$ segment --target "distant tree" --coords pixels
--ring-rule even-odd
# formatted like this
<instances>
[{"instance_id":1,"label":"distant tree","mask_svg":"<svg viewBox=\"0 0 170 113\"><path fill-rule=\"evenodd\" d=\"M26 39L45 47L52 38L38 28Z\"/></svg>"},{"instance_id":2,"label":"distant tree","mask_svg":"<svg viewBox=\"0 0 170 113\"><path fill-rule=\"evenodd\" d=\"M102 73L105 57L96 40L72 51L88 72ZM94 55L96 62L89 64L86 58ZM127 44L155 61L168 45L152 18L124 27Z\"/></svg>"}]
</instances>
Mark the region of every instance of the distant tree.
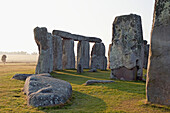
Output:
<instances>
[{"instance_id":1,"label":"distant tree","mask_svg":"<svg viewBox=\"0 0 170 113\"><path fill-rule=\"evenodd\" d=\"M5 55L3 55L1 59L4 64L6 63L6 60L7 56Z\"/></svg>"},{"instance_id":2,"label":"distant tree","mask_svg":"<svg viewBox=\"0 0 170 113\"><path fill-rule=\"evenodd\" d=\"M32 55L39 55L35 52L34 52L32 53L30 54Z\"/></svg>"}]
</instances>

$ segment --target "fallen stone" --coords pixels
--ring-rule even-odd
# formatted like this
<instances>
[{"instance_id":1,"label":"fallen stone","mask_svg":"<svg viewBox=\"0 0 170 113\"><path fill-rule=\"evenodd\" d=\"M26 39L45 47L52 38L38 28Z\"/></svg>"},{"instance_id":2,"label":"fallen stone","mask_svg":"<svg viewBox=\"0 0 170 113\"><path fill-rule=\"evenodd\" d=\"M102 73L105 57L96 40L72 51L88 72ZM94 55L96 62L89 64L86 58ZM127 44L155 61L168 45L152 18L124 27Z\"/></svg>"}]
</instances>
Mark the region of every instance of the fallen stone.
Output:
<instances>
[{"instance_id":1,"label":"fallen stone","mask_svg":"<svg viewBox=\"0 0 170 113\"><path fill-rule=\"evenodd\" d=\"M115 81L109 80L90 80L86 81L87 82L83 85L89 85L99 83L111 83Z\"/></svg>"},{"instance_id":2,"label":"fallen stone","mask_svg":"<svg viewBox=\"0 0 170 113\"><path fill-rule=\"evenodd\" d=\"M97 72L97 69L95 68L93 68L88 71L89 72Z\"/></svg>"},{"instance_id":3,"label":"fallen stone","mask_svg":"<svg viewBox=\"0 0 170 113\"><path fill-rule=\"evenodd\" d=\"M37 64L35 73L37 74L44 73L49 73L53 71L53 50L52 35L49 33L48 33L46 28L44 27L41 28L37 27L34 30L34 34L35 42L37 43L39 51L39 55L38 62Z\"/></svg>"},{"instance_id":4,"label":"fallen stone","mask_svg":"<svg viewBox=\"0 0 170 113\"><path fill-rule=\"evenodd\" d=\"M142 79L143 71L143 58L144 53L143 44L143 37L142 30L141 17L137 15L133 14L129 14L131 15L125 15L116 17L113 23L113 30L112 41L112 45L110 53L110 67L111 71L118 71L119 74L121 72L117 70L119 69L123 69L121 68L124 67L127 69L132 70L135 68L137 69L136 72L133 73L133 75L128 75L125 73L123 73L127 75L123 75L125 80L127 79L125 78L132 78L132 80L136 80L136 78L141 79ZM112 78L116 77L115 76L120 79L122 77L117 77L120 75L112 75L112 74L116 74L115 72L111 72L111 79ZM131 77L124 77L126 76L133 76ZM138 77L133 77L136 76ZM137 72L137 76L136 74Z\"/></svg>"},{"instance_id":5,"label":"fallen stone","mask_svg":"<svg viewBox=\"0 0 170 113\"><path fill-rule=\"evenodd\" d=\"M26 80L27 78L28 77L34 75L40 76L53 77L48 73L44 73L40 74L15 74L12 78L12 79L21 80Z\"/></svg>"},{"instance_id":6,"label":"fallen stone","mask_svg":"<svg viewBox=\"0 0 170 113\"><path fill-rule=\"evenodd\" d=\"M151 103L165 105L170 105L170 68L169 70L170 64L170 1L168 0L155 0L155 6L154 11L153 24L151 38L150 50L148 65L147 71L148 70L147 74L146 87L146 93L147 101Z\"/></svg>"},{"instance_id":7,"label":"fallen stone","mask_svg":"<svg viewBox=\"0 0 170 113\"><path fill-rule=\"evenodd\" d=\"M26 80L27 77L34 75L35 74L16 74L11 78L13 79L22 80Z\"/></svg>"},{"instance_id":8,"label":"fallen stone","mask_svg":"<svg viewBox=\"0 0 170 113\"><path fill-rule=\"evenodd\" d=\"M53 35L57 35L63 38L70 39L77 41L83 41L94 42L98 42L99 43L103 41L99 38L93 37L88 37L80 35L72 34L68 32L57 30L53 30Z\"/></svg>"},{"instance_id":9,"label":"fallen stone","mask_svg":"<svg viewBox=\"0 0 170 113\"><path fill-rule=\"evenodd\" d=\"M27 103L29 106L40 107L51 106L62 105L66 103L69 99L71 97L72 91L72 86L68 82L61 80L50 77L40 76L34 75L27 78L24 87L24 92L27 96Z\"/></svg>"}]
</instances>

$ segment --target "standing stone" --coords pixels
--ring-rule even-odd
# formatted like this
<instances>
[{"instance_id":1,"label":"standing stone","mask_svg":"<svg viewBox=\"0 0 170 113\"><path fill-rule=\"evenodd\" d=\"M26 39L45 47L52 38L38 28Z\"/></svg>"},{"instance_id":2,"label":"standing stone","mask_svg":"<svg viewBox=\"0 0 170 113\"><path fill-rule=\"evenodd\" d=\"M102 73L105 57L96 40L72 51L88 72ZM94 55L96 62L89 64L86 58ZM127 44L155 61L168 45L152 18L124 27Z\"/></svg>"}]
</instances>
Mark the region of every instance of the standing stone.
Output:
<instances>
[{"instance_id":1,"label":"standing stone","mask_svg":"<svg viewBox=\"0 0 170 113\"><path fill-rule=\"evenodd\" d=\"M55 36L54 34L53 39L53 55L54 59L53 64L53 69L56 70L62 70L62 53L63 55L62 46L62 38L58 36Z\"/></svg>"},{"instance_id":2,"label":"standing stone","mask_svg":"<svg viewBox=\"0 0 170 113\"><path fill-rule=\"evenodd\" d=\"M113 25L112 48L111 47L110 58L111 78L115 78L119 79L130 80L142 79L143 69L143 57L144 53L143 46L143 38L141 21L141 17L137 15L133 14L131 14L129 15L119 16L115 18Z\"/></svg>"},{"instance_id":3,"label":"standing stone","mask_svg":"<svg viewBox=\"0 0 170 113\"><path fill-rule=\"evenodd\" d=\"M62 43L63 45L63 54L62 59L63 69L75 69L75 61L74 46L74 40L67 39L63 39Z\"/></svg>"},{"instance_id":4,"label":"standing stone","mask_svg":"<svg viewBox=\"0 0 170 113\"><path fill-rule=\"evenodd\" d=\"M110 53L112 48L112 44L109 44L108 57L108 67L110 70Z\"/></svg>"},{"instance_id":5,"label":"standing stone","mask_svg":"<svg viewBox=\"0 0 170 113\"><path fill-rule=\"evenodd\" d=\"M105 56L105 45L102 43L95 43L93 46L91 53L91 68L93 69L94 68L104 70L106 70L107 66L107 58Z\"/></svg>"},{"instance_id":6,"label":"standing stone","mask_svg":"<svg viewBox=\"0 0 170 113\"><path fill-rule=\"evenodd\" d=\"M53 71L53 51L52 36L50 33L48 33L46 28L44 27L41 28L37 27L34 30L34 37L37 44L38 45L39 53L38 63L37 64L35 73L37 74L44 73L49 73Z\"/></svg>"},{"instance_id":7,"label":"standing stone","mask_svg":"<svg viewBox=\"0 0 170 113\"><path fill-rule=\"evenodd\" d=\"M83 68L81 64L78 64L77 67L77 73L83 73Z\"/></svg>"},{"instance_id":8,"label":"standing stone","mask_svg":"<svg viewBox=\"0 0 170 113\"><path fill-rule=\"evenodd\" d=\"M90 48L89 43L88 41L79 41L77 45L77 67L79 63L80 65L81 63L81 65L84 69L88 69L89 67L89 61L90 57L89 52Z\"/></svg>"},{"instance_id":9,"label":"standing stone","mask_svg":"<svg viewBox=\"0 0 170 113\"><path fill-rule=\"evenodd\" d=\"M149 43L148 45L146 40L144 40L144 55L143 68L146 69L147 69L148 60L149 52Z\"/></svg>"},{"instance_id":10,"label":"standing stone","mask_svg":"<svg viewBox=\"0 0 170 113\"><path fill-rule=\"evenodd\" d=\"M148 69L147 76L146 87L147 101L158 104L166 105L170 105L170 68L169 70L170 64L170 1L168 0L155 0L155 4L153 22L151 38L151 41L149 53Z\"/></svg>"}]
</instances>

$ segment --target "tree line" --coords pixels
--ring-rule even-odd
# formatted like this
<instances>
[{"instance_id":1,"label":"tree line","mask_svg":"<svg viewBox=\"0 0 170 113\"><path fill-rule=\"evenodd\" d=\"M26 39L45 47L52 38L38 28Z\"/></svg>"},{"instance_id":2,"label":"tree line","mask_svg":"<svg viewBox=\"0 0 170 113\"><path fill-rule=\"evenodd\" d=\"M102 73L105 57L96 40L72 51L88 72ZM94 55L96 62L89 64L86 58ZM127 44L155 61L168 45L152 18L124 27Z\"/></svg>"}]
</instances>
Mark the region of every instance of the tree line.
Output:
<instances>
[{"instance_id":1,"label":"tree line","mask_svg":"<svg viewBox=\"0 0 170 113\"><path fill-rule=\"evenodd\" d=\"M30 53L32 54L22 51L14 52L6 52L0 51L0 55L4 54L13 55L37 55L39 53L35 52Z\"/></svg>"}]
</instances>

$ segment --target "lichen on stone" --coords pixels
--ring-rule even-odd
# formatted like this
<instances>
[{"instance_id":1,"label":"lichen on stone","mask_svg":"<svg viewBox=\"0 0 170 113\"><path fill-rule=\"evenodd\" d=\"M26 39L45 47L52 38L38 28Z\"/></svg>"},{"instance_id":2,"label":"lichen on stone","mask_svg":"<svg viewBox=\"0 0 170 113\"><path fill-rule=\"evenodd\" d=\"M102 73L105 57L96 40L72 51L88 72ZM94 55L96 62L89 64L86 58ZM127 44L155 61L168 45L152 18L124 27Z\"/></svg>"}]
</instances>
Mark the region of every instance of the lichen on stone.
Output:
<instances>
[{"instance_id":1,"label":"lichen on stone","mask_svg":"<svg viewBox=\"0 0 170 113\"><path fill-rule=\"evenodd\" d=\"M154 17L153 21L153 25L156 27L164 25L168 25L170 22L170 1L168 0L156 0L155 7L154 15L153 19Z\"/></svg>"}]
</instances>

